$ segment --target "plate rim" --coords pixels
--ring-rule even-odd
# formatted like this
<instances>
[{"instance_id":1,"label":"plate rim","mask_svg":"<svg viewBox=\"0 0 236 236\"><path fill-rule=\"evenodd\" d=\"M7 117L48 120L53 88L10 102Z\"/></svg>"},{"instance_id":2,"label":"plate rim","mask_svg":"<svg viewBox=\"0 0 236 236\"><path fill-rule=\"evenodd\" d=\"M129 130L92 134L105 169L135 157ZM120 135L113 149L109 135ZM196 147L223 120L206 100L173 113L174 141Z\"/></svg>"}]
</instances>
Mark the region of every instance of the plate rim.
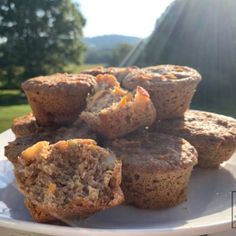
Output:
<instances>
[{"instance_id":1,"label":"plate rim","mask_svg":"<svg viewBox=\"0 0 236 236\"><path fill-rule=\"evenodd\" d=\"M12 219L10 220L0 216L0 227L24 231L28 232L45 234L45 232L50 233L54 235L66 235L64 234L77 235L79 232L81 236L86 235L90 235L96 233L100 235L108 235L112 234L115 235L119 235L122 233L131 233L134 235L142 234L144 233L145 235L150 234L167 235L167 234L171 235L172 233L177 234L181 234L190 236L189 231L191 230L193 234L190 235L201 234L206 234L226 231L231 229L231 222L226 221L219 223L214 223L206 224L199 226L182 225L182 226L174 228L167 228L169 227L161 228L157 227L137 228L126 228L128 229L120 228L122 229L116 228L97 228L79 227L75 227L55 225L46 224L44 223L30 222L19 220Z\"/></svg>"},{"instance_id":2,"label":"plate rim","mask_svg":"<svg viewBox=\"0 0 236 236\"><path fill-rule=\"evenodd\" d=\"M173 228L167 227L163 227L163 228L152 226L140 228L131 227L127 228L99 228L79 227L75 227L55 225L45 224L20 220L12 219L8 219L0 216L0 227L16 230L34 233L57 235L63 235L67 234L74 235L78 235L79 232L81 236L95 234L103 236L110 235L119 235L122 233L131 233L134 235L153 235L158 233L158 235L175 235L179 234L186 235L190 236L190 230L192 235L201 234L206 234L226 231L231 229L231 225L232 223L230 219L216 223L212 222L199 225L185 224ZM9 129L1 133L0 132L0 137L12 135L12 131ZM0 156L0 160L8 160L4 155ZM7 139L2 142L5 143L10 142ZM0 149L2 146L0 144Z\"/></svg>"}]
</instances>

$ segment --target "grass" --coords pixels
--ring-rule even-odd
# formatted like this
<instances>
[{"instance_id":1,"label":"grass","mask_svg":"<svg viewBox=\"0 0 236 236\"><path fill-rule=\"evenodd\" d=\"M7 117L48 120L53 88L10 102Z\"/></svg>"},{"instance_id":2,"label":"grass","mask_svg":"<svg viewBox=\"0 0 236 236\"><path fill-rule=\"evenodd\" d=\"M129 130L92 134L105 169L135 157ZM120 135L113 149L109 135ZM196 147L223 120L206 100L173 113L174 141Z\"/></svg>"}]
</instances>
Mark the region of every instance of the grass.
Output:
<instances>
[{"instance_id":1,"label":"grass","mask_svg":"<svg viewBox=\"0 0 236 236\"><path fill-rule=\"evenodd\" d=\"M0 89L0 93L1 97L3 95L15 96L13 95L20 95L20 90L16 89L2 89L1 91Z\"/></svg>"},{"instance_id":2,"label":"grass","mask_svg":"<svg viewBox=\"0 0 236 236\"><path fill-rule=\"evenodd\" d=\"M25 96L23 92L18 89L13 89L9 90L5 89L0 89L0 106L7 106L21 104L26 104L27 102L26 96Z\"/></svg>"},{"instance_id":3,"label":"grass","mask_svg":"<svg viewBox=\"0 0 236 236\"><path fill-rule=\"evenodd\" d=\"M25 104L21 105L16 105L4 106L0 106L0 133L10 128L12 123L12 120L17 117L21 116L29 112L30 110L30 109L29 105Z\"/></svg>"}]
</instances>

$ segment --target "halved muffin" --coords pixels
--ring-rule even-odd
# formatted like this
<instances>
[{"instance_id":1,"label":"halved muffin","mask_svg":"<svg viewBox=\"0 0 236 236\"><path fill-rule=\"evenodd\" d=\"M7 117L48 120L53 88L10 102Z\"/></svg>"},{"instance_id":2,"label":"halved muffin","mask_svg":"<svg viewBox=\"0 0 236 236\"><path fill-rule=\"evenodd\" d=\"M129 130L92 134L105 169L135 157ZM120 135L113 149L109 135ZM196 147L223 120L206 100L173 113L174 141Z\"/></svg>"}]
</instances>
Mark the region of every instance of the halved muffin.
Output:
<instances>
[{"instance_id":1,"label":"halved muffin","mask_svg":"<svg viewBox=\"0 0 236 236\"><path fill-rule=\"evenodd\" d=\"M181 137L187 140L197 149L198 153L198 166L204 168L218 168L220 164L229 159L233 154L236 150L236 120L232 118L210 112L206 112L194 110L188 110L183 118L164 120L157 123L156 128L157 132L165 133Z\"/></svg>"},{"instance_id":2,"label":"halved muffin","mask_svg":"<svg viewBox=\"0 0 236 236\"><path fill-rule=\"evenodd\" d=\"M69 124L75 120L83 109L85 108L87 95L91 92L96 84L96 79L92 75L78 74L58 74L60 73L48 76L41 76L27 80L22 85L22 87L27 96L29 103L31 106L34 115L37 121L41 125L64 124Z\"/></svg>"},{"instance_id":3,"label":"halved muffin","mask_svg":"<svg viewBox=\"0 0 236 236\"><path fill-rule=\"evenodd\" d=\"M163 119L170 118L179 117L183 116L185 111L189 108L190 103L197 86L201 79L201 75L195 70L191 68L185 66L165 65L160 65L160 66L144 68L141 70L137 70L130 73L122 80L122 85L125 89L132 90L139 86L140 86L147 90L157 111L157 119Z\"/></svg>"},{"instance_id":4,"label":"halved muffin","mask_svg":"<svg viewBox=\"0 0 236 236\"><path fill-rule=\"evenodd\" d=\"M90 128L104 136L109 139L113 139L124 135L133 131L141 127L149 126L155 121L156 115L156 111L153 105L148 93L142 87L137 87L136 92L134 95L131 93L120 88L119 84L114 76L105 74L106 75L98 75L97 78L98 87L97 87L94 95L88 98L86 110L81 113L80 118L86 122Z\"/></svg>"},{"instance_id":5,"label":"halved muffin","mask_svg":"<svg viewBox=\"0 0 236 236\"><path fill-rule=\"evenodd\" d=\"M185 140L180 138L162 134L143 132L138 132L124 138L115 140L107 145L116 155L120 159L122 160L122 189L124 193L126 202L141 208L163 208L175 206L187 199L186 192L187 186L191 175L193 166L197 164L197 150Z\"/></svg>"},{"instance_id":6,"label":"halved muffin","mask_svg":"<svg viewBox=\"0 0 236 236\"><path fill-rule=\"evenodd\" d=\"M85 217L98 211L115 206L123 202L124 198L120 188L121 178L121 161L117 160L115 156L112 152L98 146L94 140L86 139L74 139L66 141L60 141L52 145L45 141L39 142L22 152L18 159L17 165L15 169L16 180L19 187L25 197L28 208L31 212L33 217L36 221L43 222L51 221L56 219L62 221L69 218L80 217Z\"/></svg>"}]
</instances>

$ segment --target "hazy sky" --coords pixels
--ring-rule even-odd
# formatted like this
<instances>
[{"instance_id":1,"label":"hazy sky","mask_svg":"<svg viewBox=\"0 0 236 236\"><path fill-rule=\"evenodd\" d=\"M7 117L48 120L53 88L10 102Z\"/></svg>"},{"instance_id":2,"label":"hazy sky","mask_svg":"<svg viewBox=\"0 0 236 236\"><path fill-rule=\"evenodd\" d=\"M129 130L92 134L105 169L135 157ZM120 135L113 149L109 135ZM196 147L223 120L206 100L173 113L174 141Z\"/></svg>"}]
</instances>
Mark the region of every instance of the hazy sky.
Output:
<instances>
[{"instance_id":1,"label":"hazy sky","mask_svg":"<svg viewBox=\"0 0 236 236\"><path fill-rule=\"evenodd\" d=\"M84 36L88 37L93 36L108 34L120 34L125 35L142 37L146 37L150 35L155 25L156 19L163 13L165 9L173 0L76 0L79 4L82 12L86 19L86 25L84 29Z\"/></svg>"}]
</instances>

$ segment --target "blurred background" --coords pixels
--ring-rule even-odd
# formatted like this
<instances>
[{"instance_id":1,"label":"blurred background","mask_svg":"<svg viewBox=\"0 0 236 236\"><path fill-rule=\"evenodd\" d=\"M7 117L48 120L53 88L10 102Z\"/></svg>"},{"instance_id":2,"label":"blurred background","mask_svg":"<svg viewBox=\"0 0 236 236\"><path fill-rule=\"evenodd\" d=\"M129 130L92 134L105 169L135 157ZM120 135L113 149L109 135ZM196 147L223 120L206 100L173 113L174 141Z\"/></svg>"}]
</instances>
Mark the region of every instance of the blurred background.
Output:
<instances>
[{"instance_id":1,"label":"blurred background","mask_svg":"<svg viewBox=\"0 0 236 236\"><path fill-rule=\"evenodd\" d=\"M202 75L203 79L193 100L192 107L198 109L212 111L236 117L236 0L141 0L137 1L125 0L41 0L0 0L0 132L10 127L13 118L25 114L30 110L25 97L21 90L20 85L23 81L34 76L52 74L58 72L64 72L77 73L84 69L99 65L110 66L129 66L133 65L144 66L162 64L174 64L191 66L199 71Z\"/></svg>"}]
</instances>

